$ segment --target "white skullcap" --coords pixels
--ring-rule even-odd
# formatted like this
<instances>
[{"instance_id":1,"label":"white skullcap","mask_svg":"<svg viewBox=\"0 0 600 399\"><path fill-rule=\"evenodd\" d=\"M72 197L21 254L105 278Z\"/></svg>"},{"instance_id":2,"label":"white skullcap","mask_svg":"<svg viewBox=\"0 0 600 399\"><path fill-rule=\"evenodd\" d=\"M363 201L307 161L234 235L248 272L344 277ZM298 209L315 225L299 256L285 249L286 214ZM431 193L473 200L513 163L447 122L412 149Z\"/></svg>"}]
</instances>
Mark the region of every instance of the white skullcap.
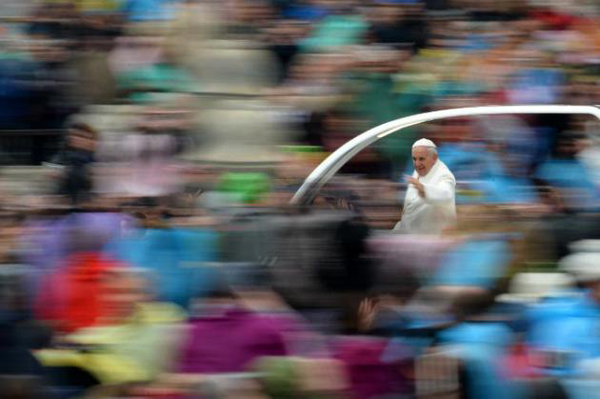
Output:
<instances>
[{"instance_id":1,"label":"white skullcap","mask_svg":"<svg viewBox=\"0 0 600 399\"><path fill-rule=\"evenodd\" d=\"M437 148L435 144L430 140L425 138L424 138L417 140L412 146L412 148L418 147L422 147Z\"/></svg>"}]
</instances>

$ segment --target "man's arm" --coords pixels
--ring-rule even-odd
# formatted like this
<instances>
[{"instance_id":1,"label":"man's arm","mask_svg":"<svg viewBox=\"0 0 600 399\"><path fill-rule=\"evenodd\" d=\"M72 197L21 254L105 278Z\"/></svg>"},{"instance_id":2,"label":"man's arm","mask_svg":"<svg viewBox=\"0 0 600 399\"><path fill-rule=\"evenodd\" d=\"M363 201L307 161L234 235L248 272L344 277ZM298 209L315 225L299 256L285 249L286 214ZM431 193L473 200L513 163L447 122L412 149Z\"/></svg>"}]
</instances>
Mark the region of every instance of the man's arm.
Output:
<instances>
[{"instance_id":1,"label":"man's arm","mask_svg":"<svg viewBox=\"0 0 600 399\"><path fill-rule=\"evenodd\" d=\"M456 182L452 176L445 176L442 180L435 184L423 184L425 194L423 198L428 204L435 205L442 205L454 199L455 193L455 188Z\"/></svg>"},{"instance_id":2,"label":"man's arm","mask_svg":"<svg viewBox=\"0 0 600 399\"><path fill-rule=\"evenodd\" d=\"M456 182L452 176L445 176L440 181L435 184L425 184L412 177L407 177L408 183L413 185L417 190L420 196L424 199L426 203L433 205L440 205L450 201L454 198Z\"/></svg>"}]
</instances>

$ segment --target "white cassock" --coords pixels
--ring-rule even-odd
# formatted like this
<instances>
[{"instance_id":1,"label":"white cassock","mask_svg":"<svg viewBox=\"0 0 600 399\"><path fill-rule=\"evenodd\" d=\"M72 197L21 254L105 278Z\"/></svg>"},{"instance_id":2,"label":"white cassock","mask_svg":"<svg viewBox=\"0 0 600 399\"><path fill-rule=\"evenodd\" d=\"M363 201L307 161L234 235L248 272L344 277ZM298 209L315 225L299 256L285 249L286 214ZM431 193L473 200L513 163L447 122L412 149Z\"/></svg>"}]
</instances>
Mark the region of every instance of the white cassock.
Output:
<instances>
[{"instance_id":1,"label":"white cassock","mask_svg":"<svg viewBox=\"0 0 600 399\"><path fill-rule=\"evenodd\" d=\"M420 178L415 170L412 176L417 179L423 184L425 192L425 199L420 196L417 189L411 184L409 184L406 194L401 222L395 226L394 230L412 234L440 234L442 230L453 225L456 220L455 191L456 181L454 176L444 163L438 159L426 176Z\"/></svg>"}]
</instances>

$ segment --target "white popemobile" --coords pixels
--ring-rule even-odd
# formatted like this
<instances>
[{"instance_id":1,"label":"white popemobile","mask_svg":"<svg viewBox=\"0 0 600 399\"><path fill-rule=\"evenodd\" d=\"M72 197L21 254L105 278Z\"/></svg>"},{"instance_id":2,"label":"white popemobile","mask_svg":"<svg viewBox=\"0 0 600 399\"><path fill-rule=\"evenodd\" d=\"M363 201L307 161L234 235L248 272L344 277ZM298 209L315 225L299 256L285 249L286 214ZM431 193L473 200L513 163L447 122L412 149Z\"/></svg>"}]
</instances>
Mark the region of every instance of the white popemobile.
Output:
<instances>
[{"instance_id":1,"label":"white popemobile","mask_svg":"<svg viewBox=\"0 0 600 399\"><path fill-rule=\"evenodd\" d=\"M375 127L357 136L343 145L335 151L318 166L314 170L307 178L291 200L293 204L305 205L310 203L315 197L319 191L339 169L345 165L351 158L362 150L380 139L405 128L426 122L456 117L506 114L586 114L594 116L600 120L600 108L595 106L565 105L514 105L512 106L485 106L450 109L423 113L397 119Z\"/></svg>"},{"instance_id":2,"label":"white popemobile","mask_svg":"<svg viewBox=\"0 0 600 399\"><path fill-rule=\"evenodd\" d=\"M516 105L512 106L484 106L452 109L423 113L397 119L373 128L350 140L335 151L310 173L290 202L297 205L309 205L317 195L320 189L355 155L368 146L384 137L408 127L430 121L456 117L508 114L586 114L600 119L600 106L558 105ZM581 369L588 374L584 377L575 377L568 374L564 375L558 374L556 376L569 396L576 399L600 399L600 359L594 358L580 364ZM551 279L557 279L557 273L548 273L546 277L542 277L542 273L531 273L531 275L523 275L519 277L527 277L528 291L539 288L540 284L549 283ZM527 304L535 295L526 295L519 299L517 295L510 295L512 299L522 300ZM568 276L561 274L558 279L558 284L549 284L560 286ZM600 255L600 251L593 254L595 262ZM504 397L514 397L514 395L504 392ZM559 327L559 330L550 332L551 335L561 331ZM512 283L519 284L521 280L517 279Z\"/></svg>"}]
</instances>

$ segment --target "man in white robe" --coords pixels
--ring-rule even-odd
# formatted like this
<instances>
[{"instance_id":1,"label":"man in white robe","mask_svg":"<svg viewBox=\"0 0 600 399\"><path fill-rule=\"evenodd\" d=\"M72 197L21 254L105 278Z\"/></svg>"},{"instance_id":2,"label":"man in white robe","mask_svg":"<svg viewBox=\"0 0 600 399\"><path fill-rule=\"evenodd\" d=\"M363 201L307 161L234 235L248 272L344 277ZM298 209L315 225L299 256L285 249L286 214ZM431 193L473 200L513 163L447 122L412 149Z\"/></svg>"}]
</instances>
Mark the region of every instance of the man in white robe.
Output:
<instances>
[{"instance_id":1,"label":"man in white robe","mask_svg":"<svg viewBox=\"0 0 600 399\"><path fill-rule=\"evenodd\" d=\"M411 176L407 176L406 180L408 184L401 221L396 225L395 230L411 234L440 234L445 229L452 226L456 220L455 191L456 181L454 176L444 163L438 159L437 148L433 142L427 139L420 139L412 145L412 157L415 170Z\"/></svg>"}]
</instances>

